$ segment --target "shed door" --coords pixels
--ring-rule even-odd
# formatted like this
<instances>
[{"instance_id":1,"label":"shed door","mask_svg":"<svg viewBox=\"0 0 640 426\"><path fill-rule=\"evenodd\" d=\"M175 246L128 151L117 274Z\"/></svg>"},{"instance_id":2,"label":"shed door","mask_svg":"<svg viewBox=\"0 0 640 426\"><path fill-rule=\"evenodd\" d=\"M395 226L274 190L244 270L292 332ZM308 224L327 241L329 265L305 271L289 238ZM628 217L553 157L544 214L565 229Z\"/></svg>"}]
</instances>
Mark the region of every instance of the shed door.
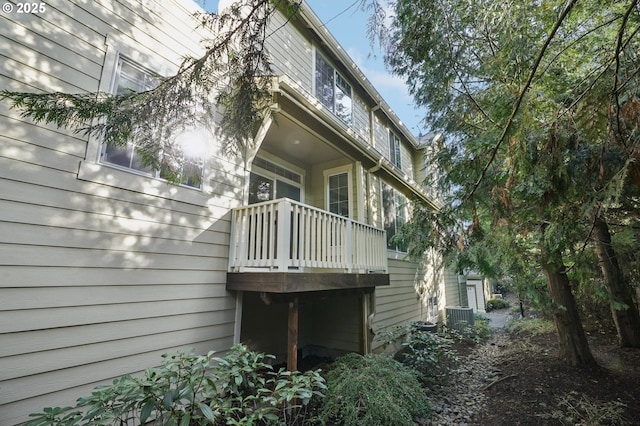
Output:
<instances>
[{"instance_id":1,"label":"shed door","mask_svg":"<svg viewBox=\"0 0 640 426\"><path fill-rule=\"evenodd\" d=\"M474 285L468 285L467 287L468 301L469 306L473 309L474 313L478 311L477 297L476 290L476 286Z\"/></svg>"}]
</instances>

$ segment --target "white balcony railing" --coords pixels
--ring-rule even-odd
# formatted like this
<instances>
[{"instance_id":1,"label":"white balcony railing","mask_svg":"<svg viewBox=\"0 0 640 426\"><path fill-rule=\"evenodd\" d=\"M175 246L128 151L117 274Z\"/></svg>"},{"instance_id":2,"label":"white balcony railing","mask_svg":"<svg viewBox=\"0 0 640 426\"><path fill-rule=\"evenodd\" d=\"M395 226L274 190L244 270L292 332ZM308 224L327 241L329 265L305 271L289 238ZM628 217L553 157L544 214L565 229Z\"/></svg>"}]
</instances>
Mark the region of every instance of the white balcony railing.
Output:
<instances>
[{"instance_id":1,"label":"white balcony railing","mask_svg":"<svg viewBox=\"0 0 640 426\"><path fill-rule=\"evenodd\" d=\"M233 209L232 214L229 271L241 272L246 270L263 269L283 272L302 271L314 268L338 270L349 272L387 272L386 231L285 198Z\"/></svg>"}]
</instances>

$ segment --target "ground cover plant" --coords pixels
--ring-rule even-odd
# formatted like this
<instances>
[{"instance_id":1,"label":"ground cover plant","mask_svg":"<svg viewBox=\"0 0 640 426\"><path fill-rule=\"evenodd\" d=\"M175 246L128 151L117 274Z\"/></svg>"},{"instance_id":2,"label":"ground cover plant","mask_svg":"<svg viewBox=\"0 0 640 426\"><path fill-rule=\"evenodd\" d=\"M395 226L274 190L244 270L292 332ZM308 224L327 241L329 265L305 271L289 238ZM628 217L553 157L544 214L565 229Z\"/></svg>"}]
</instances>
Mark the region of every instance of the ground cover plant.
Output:
<instances>
[{"instance_id":1,"label":"ground cover plant","mask_svg":"<svg viewBox=\"0 0 640 426\"><path fill-rule=\"evenodd\" d=\"M450 338L445 337L440 334L421 330L418 324L414 323L409 326L410 331L408 339L404 344L402 349L396 353L395 358L396 359L417 372L419 379L422 384L427 386L431 384L447 382L449 376L448 372L458 364L458 357L452 347L454 340Z\"/></svg>"},{"instance_id":2,"label":"ground cover plant","mask_svg":"<svg viewBox=\"0 0 640 426\"><path fill-rule=\"evenodd\" d=\"M595 400L587 395L572 390L568 394L558 397L556 406L548 407L549 412L538 416L543 419L554 419L559 421L564 425L582 425L587 426L610 425L622 426L630 424L624 417L625 404L619 401L606 401L606 402Z\"/></svg>"},{"instance_id":3,"label":"ground cover plant","mask_svg":"<svg viewBox=\"0 0 640 426\"><path fill-rule=\"evenodd\" d=\"M425 390L420 384L414 371L386 354L372 354L364 356L356 354L348 354L336 360L327 373L327 389L326 397L319 412L319 417L323 424L332 424L348 426L365 425L393 426L414 425L416 421L424 420L430 414L430 403Z\"/></svg>"},{"instance_id":4,"label":"ground cover plant","mask_svg":"<svg viewBox=\"0 0 640 426\"><path fill-rule=\"evenodd\" d=\"M97 387L90 396L79 398L75 407L49 407L38 413L32 414L33 419L26 426L137 425L152 420L156 426L224 425L301 425L313 415L309 409L315 401L321 398L326 388L324 380L318 369L304 373L281 370L275 371L267 362L271 356L251 351L241 345L236 345L223 357L215 357L213 351L206 355L196 355L191 352L164 355L161 367L146 370L142 377L126 375L114 380L111 385Z\"/></svg>"},{"instance_id":5,"label":"ground cover plant","mask_svg":"<svg viewBox=\"0 0 640 426\"><path fill-rule=\"evenodd\" d=\"M475 335L477 339L482 340L489 338L491 336L492 332L491 328L489 324L491 319L481 314L474 314L474 323Z\"/></svg>"},{"instance_id":6,"label":"ground cover plant","mask_svg":"<svg viewBox=\"0 0 640 426\"><path fill-rule=\"evenodd\" d=\"M501 298L493 298L488 300L485 304L485 308L486 312L490 312L494 310L504 309L510 307L509 303L505 300Z\"/></svg>"}]
</instances>

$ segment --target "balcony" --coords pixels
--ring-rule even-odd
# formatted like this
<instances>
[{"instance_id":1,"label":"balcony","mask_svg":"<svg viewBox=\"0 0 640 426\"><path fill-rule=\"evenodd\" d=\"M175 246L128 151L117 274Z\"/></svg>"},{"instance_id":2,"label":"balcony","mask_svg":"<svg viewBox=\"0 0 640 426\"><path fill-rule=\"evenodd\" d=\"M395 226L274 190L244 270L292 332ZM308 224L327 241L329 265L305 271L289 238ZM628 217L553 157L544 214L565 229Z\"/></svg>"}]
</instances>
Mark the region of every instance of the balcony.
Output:
<instances>
[{"instance_id":1,"label":"balcony","mask_svg":"<svg viewBox=\"0 0 640 426\"><path fill-rule=\"evenodd\" d=\"M388 284L385 231L287 198L275 200L237 208L232 211L231 234L227 288L231 290L248 290L281 293L367 287Z\"/></svg>"}]
</instances>

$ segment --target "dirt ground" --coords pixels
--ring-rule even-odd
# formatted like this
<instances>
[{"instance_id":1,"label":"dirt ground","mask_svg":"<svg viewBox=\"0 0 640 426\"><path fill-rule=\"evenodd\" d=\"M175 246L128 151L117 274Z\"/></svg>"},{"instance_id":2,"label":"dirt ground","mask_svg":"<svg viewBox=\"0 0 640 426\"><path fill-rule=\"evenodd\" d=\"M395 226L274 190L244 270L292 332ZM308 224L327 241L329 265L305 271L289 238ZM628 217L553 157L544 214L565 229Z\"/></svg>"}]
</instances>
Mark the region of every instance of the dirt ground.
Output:
<instances>
[{"instance_id":1,"label":"dirt ground","mask_svg":"<svg viewBox=\"0 0 640 426\"><path fill-rule=\"evenodd\" d=\"M640 349L622 349L617 346L615 336L611 334L593 333L589 335L590 348L600 367L588 370L571 367L560 356L555 333L547 333L535 336L523 334L510 334L506 331L498 331L498 335L487 343L498 347L494 361L495 377L483 388L486 404L475 420L481 425L634 425L640 425Z\"/></svg>"}]
</instances>

